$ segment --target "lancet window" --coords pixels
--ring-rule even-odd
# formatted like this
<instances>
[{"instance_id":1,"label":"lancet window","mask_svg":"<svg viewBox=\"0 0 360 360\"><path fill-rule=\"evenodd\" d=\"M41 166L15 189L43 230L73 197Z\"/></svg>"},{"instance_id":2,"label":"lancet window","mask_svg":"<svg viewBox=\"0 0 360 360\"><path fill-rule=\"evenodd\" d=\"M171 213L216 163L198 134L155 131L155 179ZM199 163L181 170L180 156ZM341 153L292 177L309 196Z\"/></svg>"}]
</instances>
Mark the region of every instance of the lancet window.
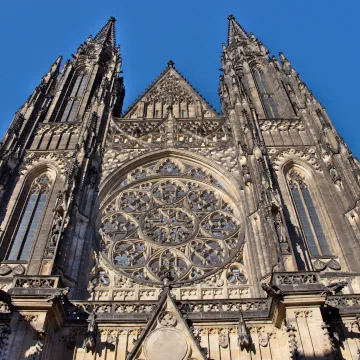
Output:
<instances>
[{"instance_id":1,"label":"lancet window","mask_svg":"<svg viewBox=\"0 0 360 360\"><path fill-rule=\"evenodd\" d=\"M49 176L46 174L42 174L33 181L29 191L26 195L25 204L21 212L20 219L12 241L10 251L8 255L8 260L28 260L40 223L45 207L49 191L51 187L51 182Z\"/></svg>"},{"instance_id":2,"label":"lancet window","mask_svg":"<svg viewBox=\"0 0 360 360\"><path fill-rule=\"evenodd\" d=\"M60 122L72 122L76 120L76 116L80 105L81 100L86 88L89 78L89 74L85 71L80 71L75 73L74 77L71 82L69 88L61 106L61 112L57 115Z\"/></svg>"},{"instance_id":3,"label":"lancet window","mask_svg":"<svg viewBox=\"0 0 360 360\"><path fill-rule=\"evenodd\" d=\"M262 69L256 68L253 73L255 80L256 85L262 101L265 111L267 118L272 119L277 118L281 118L274 98L274 94L270 83L267 77Z\"/></svg>"},{"instance_id":4,"label":"lancet window","mask_svg":"<svg viewBox=\"0 0 360 360\"><path fill-rule=\"evenodd\" d=\"M321 255L329 255L330 251L320 220L319 216L313 201L313 196L304 176L299 172L293 169L287 173L287 178L293 201L304 235L306 239L308 248L311 254L316 256Z\"/></svg>"},{"instance_id":5,"label":"lancet window","mask_svg":"<svg viewBox=\"0 0 360 360\"><path fill-rule=\"evenodd\" d=\"M159 283L165 274L170 274L174 281L193 281L208 275L226 264L240 251L243 233L239 213L219 184L205 169L195 168L174 159L170 158L148 164L145 168L138 169L130 173L126 182L115 198L102 206L102 214L100 230L100 245L102 253L110 264L124 275L143 281ZM235 272L233 282L242 281L243 276Z\"/></svg>"}]
</instances>

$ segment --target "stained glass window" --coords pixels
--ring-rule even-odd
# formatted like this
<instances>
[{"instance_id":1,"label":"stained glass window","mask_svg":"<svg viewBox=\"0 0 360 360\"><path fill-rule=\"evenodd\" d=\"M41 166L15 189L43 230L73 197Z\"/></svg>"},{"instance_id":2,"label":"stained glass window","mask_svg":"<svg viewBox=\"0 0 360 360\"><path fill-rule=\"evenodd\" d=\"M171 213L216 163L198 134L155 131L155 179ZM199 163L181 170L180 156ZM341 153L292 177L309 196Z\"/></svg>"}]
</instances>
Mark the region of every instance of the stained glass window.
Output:
<instances>
[{"instance_id":1,"label":"stained glass window","mask_svg":"<svg viewBox=\"0 0 360 360\"><path fill-rule=\"evenodd\" d=\"M80 105L82 95L84 94L87 84L89 75L85 72L83 72L78 74L76 78L72 89L70 95L67 99L67 102L60 122L70 122L75 121L75 118Z\"/></svg>"},{"instance_id":2,"label":"stained glass window","mask_svg":"<svg viewBox=\"0 0 360 360\"><path fill-rule=\"evenodd\" d=\"M261 69L255 69L254 76L257 88L264 106L266 115L268 119L280 118L280 115L276 103L274 99L274 94L271 86L267 77Z\"/></svg>"},{"instance_id":3,"label":"stained glass window","mask_svg":"<svg viewBox=\"0 0 360 360\"><path fill-rule=\"evenodd\" d=\"M134 172L132 176L135 182L129 182L110 203L104 204L102 212L100 231L101 241L100 245L102 253L108 262L123 275L138 279L141 272L141 280L160 283L165 273L170 274L174 281L183 281L202 278L222 267L239 253L242 242L241 222L227 196L204 169L195 168L174 159L169 158L154 162L140 180ZM235 272L234 283L245 281L243 275Z\"/></svg>"},{"instance_id":4,"label":"stained glass window","mask_svg":"<svg viewBox=\"0 0 360 360\"><path fill-rule=\"evenodd\" d=\"M306 239L309 250L312 255L330 255L330 250L322 228L321 223L310 192L303 176L295 170L288 171L288 180L290 189L296 210L297 214L299 218L304 235Z\"/></svg>"},{"instance_id":5,"label":"stained glass window","mask_svg":"<svg viewBox=\"0 0 360 360\"><path fill-rule=\"evenodd\" d=\"M47 175L44 174L34 180L28 195L24 209L22 213L20 222L16 231L10 252L8 256L8 260L28 260L40 222L46 202L48 191L50 187L50 181Z\"/></svg>"}]
</instances>

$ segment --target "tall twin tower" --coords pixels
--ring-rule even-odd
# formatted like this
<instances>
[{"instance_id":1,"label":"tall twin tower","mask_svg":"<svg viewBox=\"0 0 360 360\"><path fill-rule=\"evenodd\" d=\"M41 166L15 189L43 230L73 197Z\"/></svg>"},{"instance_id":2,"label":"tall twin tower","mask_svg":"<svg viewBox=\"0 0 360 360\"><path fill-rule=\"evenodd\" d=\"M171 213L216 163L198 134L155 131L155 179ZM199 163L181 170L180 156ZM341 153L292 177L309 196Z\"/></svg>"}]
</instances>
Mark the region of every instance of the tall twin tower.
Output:
<instances>
[{"instance_id":1,"label":"tall twin tower","mask_svg":"<svg viewBox=\"0 0 360 360\"><path fill-rule=\"evenodd\" d=\"M150 87L126 110L121 109L125 93L121 71L121 57L115 39L115 19L111 18L95 37L90 36L62 66L59 57L17 113L0 146L0 359L103 360L219 360L358 359L360 344L360 166L326 113L284 54L280 53L280 62L253 33L248 34L230 14L227 44L223 44L219 93L223 112L218 114L178 71L171 60Z\"/></svg>"}]
</instances>

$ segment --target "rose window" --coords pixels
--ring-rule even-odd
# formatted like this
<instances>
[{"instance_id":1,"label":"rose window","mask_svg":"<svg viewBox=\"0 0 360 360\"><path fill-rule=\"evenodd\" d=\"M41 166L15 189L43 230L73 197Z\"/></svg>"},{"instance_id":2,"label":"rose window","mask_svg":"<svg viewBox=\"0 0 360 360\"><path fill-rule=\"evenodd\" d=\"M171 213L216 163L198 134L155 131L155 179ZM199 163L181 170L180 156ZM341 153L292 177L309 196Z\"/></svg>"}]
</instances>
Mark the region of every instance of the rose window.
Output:
<instances>
[{"instance_id":1,"label":"rose window","mask_svg":"<svg viewBox=\"0 0 360 360\"><path fill-rule=\"evenodd\" d=\"M150 239L155 242L161 244L173 245L182 243L188 241L193 235L195 228L195 217L190 213L178 208L155 208L146 215L143 221L142 226L143 233Z\"/></svg>"},{"instance_id":2,"label":"rose window","mask_svg":"<svg viewBox=\"0 0 360 360\"><path fill-rule=\"evenodd\" d=\"M144 179L137 178L136 184L129 184L102 206L102 215L100 229L100 245L102 254L107 262L116 270L136 280L159 283L164 275L170 273L173 281L194 281L209 275L231 261L240 251L243 233L239 213L223 190L198 177L188 178L180 173L181 168L166 160L156 171L156 178Z\"/></svg>"}]
</instances>

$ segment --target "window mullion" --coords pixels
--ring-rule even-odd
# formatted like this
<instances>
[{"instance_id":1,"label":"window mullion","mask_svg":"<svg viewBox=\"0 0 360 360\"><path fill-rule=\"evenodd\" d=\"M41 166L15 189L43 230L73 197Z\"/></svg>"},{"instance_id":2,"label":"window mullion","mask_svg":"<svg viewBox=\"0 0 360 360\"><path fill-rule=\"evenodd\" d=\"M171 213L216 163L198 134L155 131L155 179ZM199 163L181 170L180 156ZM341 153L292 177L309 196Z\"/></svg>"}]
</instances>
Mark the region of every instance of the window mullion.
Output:
<instances>
[{"instance_id":1,"label":"window mullion","mask_svg":"<svg viewBox=\"0 0 360 360\"><path fill-rule=\"evenodd\" d=\"M30 193L25 202L25 206L24 206L20 215L20 219L17 226L13 237L11 241L11 245L9 254L7 257L8 260L18 260L19 255L21 251L22 243L26 235L26 228L27 228L31 218L31 215L27 217L27 212L30 210L32 214L36 206L37 198L33 204L32 199L32 193ZM33 207L31 210L31 205Z\"/></svg>"},{"instance_id":2,"label":"window mullion","mask_svg":"<svg viewBox=\"0 0 360 360\"><path fill-rule=\"evenodd\" d=\"M32 212L27 225L25 233L23 237L22 243L17 256L17 260L20 260L27 238L29 233L29 230L32 224L34 216L38 207L39 201L41 196L41 192L39 192L36 201L34 208L33 206Z\"/></svg>"},{"instance_id":3,"label":"window mullion","mask_svg":"<svg viewBox=\"0 0 360 360\"><path fill-rule=\"evenodd\" d=\"M311 217L305 200L303 194L301 185L299 183L299 192L303 206L307 216L309 224L310 224L313 235L317 249L318 249L319 254L322 254L322 251L317 237L316 233Z\"/></svg>"}]
</instances>

